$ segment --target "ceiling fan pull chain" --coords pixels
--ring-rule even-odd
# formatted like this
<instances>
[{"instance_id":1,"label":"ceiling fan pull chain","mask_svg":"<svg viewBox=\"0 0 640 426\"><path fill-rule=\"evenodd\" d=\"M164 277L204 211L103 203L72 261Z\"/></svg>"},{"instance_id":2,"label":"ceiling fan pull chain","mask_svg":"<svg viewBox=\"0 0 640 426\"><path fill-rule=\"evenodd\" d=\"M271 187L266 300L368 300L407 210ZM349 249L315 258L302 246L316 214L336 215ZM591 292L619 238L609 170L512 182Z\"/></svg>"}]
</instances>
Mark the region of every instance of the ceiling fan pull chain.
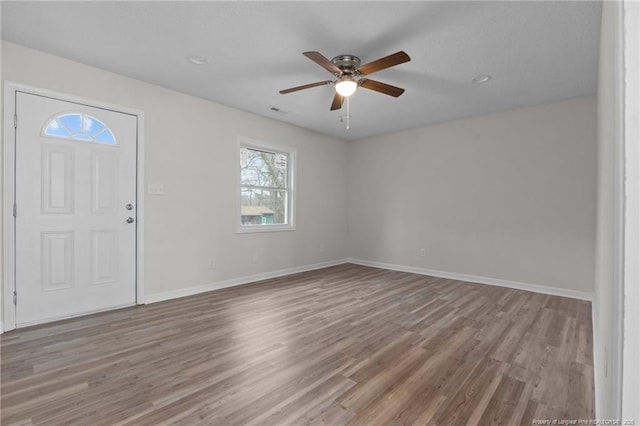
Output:
<instances>
[{"instance_id":1,"label":"ceiling fan pull chain","mask_svg":"<svg viewBox=\"0 0 640 426\"><path fill-rule=\"evenodd\" d=\"M346 128L347 130L350 129L350 97L347 97L347 123Z\"/></svg>"}]
</instances>

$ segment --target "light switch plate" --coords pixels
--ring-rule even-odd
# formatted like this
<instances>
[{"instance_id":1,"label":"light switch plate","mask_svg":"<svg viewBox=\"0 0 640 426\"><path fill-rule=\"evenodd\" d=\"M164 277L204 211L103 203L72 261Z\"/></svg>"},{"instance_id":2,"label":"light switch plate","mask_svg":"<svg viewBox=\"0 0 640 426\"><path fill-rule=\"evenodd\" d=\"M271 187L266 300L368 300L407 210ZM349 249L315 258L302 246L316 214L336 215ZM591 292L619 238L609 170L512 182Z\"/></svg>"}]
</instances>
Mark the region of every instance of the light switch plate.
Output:
<instances>
[{"instance_id":1,"label":"light switch plate","mask_svg":"<svg viewBox=\"0 0 640 426\"><path fill-rule=\"evenodd\" d=\"M157 183L153 184L148 184L147 187L147 193L151 195L164 195L164 185L160 183Z\"/></svg>"}]
</instances>

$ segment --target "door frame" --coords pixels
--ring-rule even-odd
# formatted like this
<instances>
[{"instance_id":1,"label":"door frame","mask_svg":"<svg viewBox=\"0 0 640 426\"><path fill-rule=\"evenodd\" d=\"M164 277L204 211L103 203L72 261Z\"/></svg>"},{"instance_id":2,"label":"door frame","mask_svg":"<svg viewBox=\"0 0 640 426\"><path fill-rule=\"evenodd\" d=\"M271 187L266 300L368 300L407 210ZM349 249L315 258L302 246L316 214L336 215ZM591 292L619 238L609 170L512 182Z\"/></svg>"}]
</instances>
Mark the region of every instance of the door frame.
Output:
<instances>
[{"instance_id":1,"label":"door frame","mask_svg":"<svg viewBox=\"0 0 640 426\"><path fill-rule=\"evenodd\" d=\"M0 332L16 329L16 313L13 295L16 287L15 276L15 249L16 245L15 220L13 213L13 208L15 197L15 157L16 129L14 125L14 119L16 112L16 97L18 92L57 99L62 101L71 102L127 114L135 116L137 121L136 178L136 202L137 208L135 261L136 269L136 305L145 304L144 281L144 163L144 111L85 98L5 80L3 88L3 113L4 127L2 147L3 160L2 231L2 315L0 319ZM69 318L79 315L68 315Z\"/></svg>"}]
</instances>

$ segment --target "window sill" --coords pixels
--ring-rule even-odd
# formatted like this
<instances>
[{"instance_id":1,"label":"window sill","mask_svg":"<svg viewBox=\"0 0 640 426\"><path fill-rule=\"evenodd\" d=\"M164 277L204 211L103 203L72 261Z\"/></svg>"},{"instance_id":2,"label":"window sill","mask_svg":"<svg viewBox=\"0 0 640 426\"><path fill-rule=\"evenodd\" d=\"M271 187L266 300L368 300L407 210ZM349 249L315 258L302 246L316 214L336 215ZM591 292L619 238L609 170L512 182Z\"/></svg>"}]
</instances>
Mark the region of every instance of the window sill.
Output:
<instances>
[{"instance_id":1,"label":"window sill","mask_svg":"<svg viewBox=\"0 0 640 426\"><path fill-rule=\"evenodd\" d=\"M295 226L291 225L256 225L252 226L243 225L237 226L236 233L239 234L265 233L266 232L278 232L295 231Z\"/></svg>"}]
</instances>

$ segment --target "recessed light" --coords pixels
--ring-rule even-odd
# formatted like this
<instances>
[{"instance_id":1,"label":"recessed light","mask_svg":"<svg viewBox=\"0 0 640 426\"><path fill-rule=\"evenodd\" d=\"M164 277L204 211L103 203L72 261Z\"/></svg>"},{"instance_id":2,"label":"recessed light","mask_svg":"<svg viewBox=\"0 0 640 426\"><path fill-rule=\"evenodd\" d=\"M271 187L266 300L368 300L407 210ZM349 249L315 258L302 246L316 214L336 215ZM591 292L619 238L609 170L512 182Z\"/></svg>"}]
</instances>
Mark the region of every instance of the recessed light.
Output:
<instances>
[{"instance_id":1,"label":"recessed light","mask_svg":"<svg viewBox=\"0 0 640 426\"><path fill-rule=\"evenodd\" d=\"M199 55L190 55L186 57L188 61L196 65L204 65L208 63L209 61L207 58Z\"/></svg>"},{"instance_id":2,"label":"recessed light","mask_svg":"<svg viewBox=\"0 0 640 426\"><path fill-rule=\"evenodd\" d=\"M486 83L492 79L492 76L490 75L479 75L472 79L472 81L473 83L480 84Z\"/></svg>"}]
</instances>

